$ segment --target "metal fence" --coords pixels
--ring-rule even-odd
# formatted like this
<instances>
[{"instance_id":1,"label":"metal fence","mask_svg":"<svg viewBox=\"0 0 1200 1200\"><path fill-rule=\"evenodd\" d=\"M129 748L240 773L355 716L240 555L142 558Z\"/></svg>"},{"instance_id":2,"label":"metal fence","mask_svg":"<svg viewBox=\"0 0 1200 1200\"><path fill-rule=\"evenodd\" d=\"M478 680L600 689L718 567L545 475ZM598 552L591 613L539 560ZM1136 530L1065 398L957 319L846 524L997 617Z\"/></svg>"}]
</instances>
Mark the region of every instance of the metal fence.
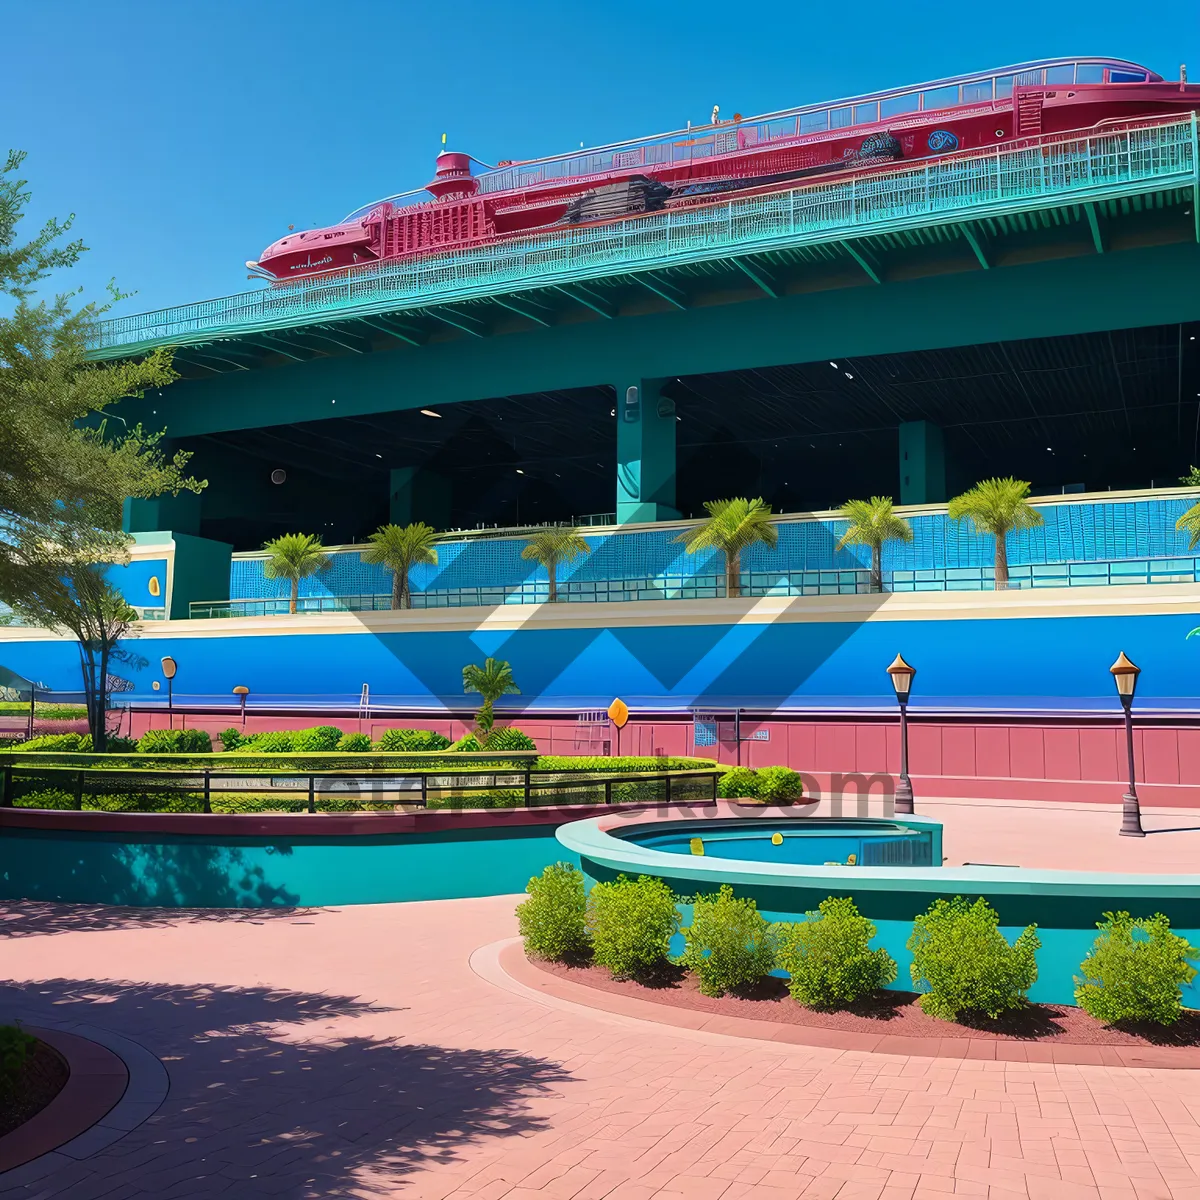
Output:
<instances>
[{"instance_id":1,"label":"metal fence","mask_svg":"<svg viewBox=\"0 0 1200 1200\"><path fill-rule=\"evenodd\" d=\"M456 251L395 260L206 301L117 318L102 323L92 347L94 353L300 324L307 320L417 308L622 273L891 232L932 223L977 219L1062 204L1119 197L1146 189L1195 184L1198 154L1195 117L1072 136L1055 135L946 156L939 160L806 185L786 191L667 211L594 226L565 228Z\"/></svg>"},{"instance_id":2,"label":"metal fence","mask_svg":"<svg viewBox=\"0 0 1200 1200\"><path fill-rule=\"evenodd\" d=\"M184 811L250 814L262 812L387 811L414 809L508 808L574 804L715 804L720 771L703 769L619 773L484 768L449 772L445 770L378 772L291 772L284 770L149 770L89 769L48 765L16 765L9 763L0 768L0 807L138 812Z\"/></svg>"}]
</instances>

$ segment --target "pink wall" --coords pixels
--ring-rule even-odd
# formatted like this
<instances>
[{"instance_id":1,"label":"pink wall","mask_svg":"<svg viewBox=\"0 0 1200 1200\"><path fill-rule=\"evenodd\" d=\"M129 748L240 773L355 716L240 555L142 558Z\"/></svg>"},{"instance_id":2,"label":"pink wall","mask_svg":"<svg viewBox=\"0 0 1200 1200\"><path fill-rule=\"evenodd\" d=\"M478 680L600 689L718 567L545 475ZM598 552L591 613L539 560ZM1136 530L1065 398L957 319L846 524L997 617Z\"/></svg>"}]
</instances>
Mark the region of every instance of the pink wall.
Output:
<instances>
[{"instance_id":1,"label":"pink wall","mask_svg":"<svg viewBox=\"0 0 1200 1200\"><path fill-rule=\"evenodd\" d=\"M1124 730L1120 723L958 720L910 721L910 774L917 794L989 798L1118 802L1124 790ZM786 765L811 776L810 785L828 792L834 775L891 773L899 770L899 731L895 720L792 718L742 722L741 762L747 766ZM1200 724L1152 724L1135 729L1135 753L1141 799L1148 805L1200 807ZM635 718L621 734L620 749L624 755L685 755L694 753L728 763L738 761L732 722L720 723L718 746L693 748L691 722ZM517 723L534 738L543 754L601 754L616 751L615 731L603 726L581 726L572 720L523 718ZM388 727L405 725L433 729L454 740L469 729L464 720L431 718L379 719L248 716L247 731L304 727L323 722L378 737ZM176 723L216 732L232 723L229 716L176 715ZM165 712L134 714L134 731L167 725ZM837 790L853 792L860 784L843 780ZM879 780L873 785L876 795L885 784Z\"/></svg>"}]
</instances>

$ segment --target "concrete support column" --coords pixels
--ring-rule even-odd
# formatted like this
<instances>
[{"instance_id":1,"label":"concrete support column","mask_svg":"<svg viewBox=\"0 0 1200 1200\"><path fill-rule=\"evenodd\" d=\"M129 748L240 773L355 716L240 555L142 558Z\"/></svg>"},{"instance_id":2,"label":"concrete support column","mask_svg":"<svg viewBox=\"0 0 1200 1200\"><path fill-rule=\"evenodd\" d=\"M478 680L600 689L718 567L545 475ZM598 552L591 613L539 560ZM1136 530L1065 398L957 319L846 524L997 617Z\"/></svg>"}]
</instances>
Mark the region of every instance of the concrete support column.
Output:
<instances>
[{"instance_id":1,"label":"concrete support column","mask_svg":"<svg viewBox=\"0 0 1200 1200\"><path fill-rule=\"evenodd\" d=\"M944 503L947 499L944 445L941 427L926 421L904 422L899 427L900 504Z\"/></svg>"},{"instance_id":2,"label":"concrete support column","mask_svg":"<svg viewBox=\"0 0 1200 1200\"><path fill-rule=\"evenodd\" d=\"M175 496L166 494L150 499L129 498L124 503L122 518L122 530L127 533L138 533L160 531L175 531L195 536L200 533L201 495L184 491Z\"/></svg>"},{"instance_id":3,"label":"concrete support column","mask_svg":"<svg viewBox=\"0 0 1200 1200\"><path fill-rule=\"evenodd\" d=\"M617 452L616 516L618 525L674 519L680 515L676 506L676 418L674 402L660 394L663 380L634 378L623 381L616 386Z\"/></svg>"},{"instance_id":4,"label":"concrete support column","mask_svg":"<svg viewBox=\"0 0 1200 1200\"><path fill-rule=\"evenodd\" d=\"M452 495L450 482L446 477L426 468L412 466L391 469L389 475L389 522L404 526L421 520L438 531L447 529L451 522L451 505Z\"/></svg>"}]
</instances>

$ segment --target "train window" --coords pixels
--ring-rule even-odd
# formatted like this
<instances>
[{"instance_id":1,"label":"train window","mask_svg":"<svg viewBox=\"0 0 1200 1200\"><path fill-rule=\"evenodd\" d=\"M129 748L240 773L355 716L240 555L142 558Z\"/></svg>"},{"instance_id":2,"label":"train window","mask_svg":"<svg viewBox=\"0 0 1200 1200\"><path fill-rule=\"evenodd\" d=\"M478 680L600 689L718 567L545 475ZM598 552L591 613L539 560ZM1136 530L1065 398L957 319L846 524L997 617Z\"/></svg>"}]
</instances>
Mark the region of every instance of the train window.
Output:
<instances>
[{"instance_id":1,"label":"train window","mask_svg":"<svg viewBox=\"0 0 1200 1200\"><path fill-rule=\"evenodd\" d=\"M962 103L967 104L992 101L993 93L993 83L991 79L962 84Z\"/></svg>"},{"instance_id":2,"label":"train window","mask_svg":"<svg viewBox=\"0 0 1200 1200\"><path fill-rule=\"evenodd\" d=\"M805 134L825 131L829 126L829 110L823 110L819 112L803 113L800 117L800 133Z\"/></svg>"},{"instance_id":3,"label":"train window","mask_svg":"<svg viewBox=\"0 0 1200 1200\"><path fill-rule=\"evenodd\" d=\"M1042 68L1019 73L1014 80L1016 86L1040 86L1043 82L1043 73Z\"/></svg>"},{"instance_id":4,"label":"train window","mask_svg":"<svg viewBox=\"0 0 1200 1200\"><path fill-rule=\"evenodd\" d=\"M877 103L870 103L868 104L859 104L854 107L854 124L857 125L872 123L878 119L878 107Z\"/></svg>"},{"instance_id":5,"label":"train window","mask_svg":"<svg viewBox=\"0 0 1200 1200\"><path fill-rule=\"evenodd\" d=\"M957 85L948 85L922 93L922 109L927 110L942 109L959 105L959 90Z\"/></svg>"},{"instance_id":6,"label":"train window","mask_svg":"<svg viewBox=\"0 0 1200 1200\"><path fill-rule=\"evenodd\" d=\"M1145 82L1146 78L1145 72L1123 71L1122 70L1110 69L1109 74L1109 81L1113 83Z\"/></svg>"},{"instance_id":7,"label":"train window","mask_svg":"<svg viewBox=\"0 0 1200 1200\"><path fill-rule=\"evenodd\" d=\"M1101 64L1091 63L1082 63L1077 65L1076 82L1082 84L1095 84L1104 82L1104 68Z\"/></svg>"},{"instance_id":8,"label":"train window","mask_svg":"<svg viewBox=\"0 0 1200 1200\"><path fill-rule=\"evenodd\" d=\"M917 111L919 107L920 93L910 93L905 95L892 97L883 100L880 104L880 115L882 119L906 113Z\"/></svg>"},{"instance_id":9,"label":"train window","mask_svg":"<svg viewBox=\"0 0 1200 1200\"><path fill-rule=\"evenodd\" d=\"M1002 76L995 79L996 91L996 98L1001 99L1011 97L1013 86L1013 76Z\"/></svg>"},{"instance_id":10,"label":"train window","mask_svg":"<svg viewBox=\"0 0 1200 1200\"><path fill-rule=\"evenodd\" d=\"M1070 64L1046 68L1045 84L1072 84L1074 80L1075 64Z\"/></svg>"},{"instance_id":11,"label":"train window","mask_svg":"<svg viewBox=\"0 0 1200 1200\"><path fill-rule=\"evenodd\" d=\"M829 125L830 129L836 129L848 127L853 123L852 112L849 107L841 108L830 110L829 115Z\"/></svg>"},{"instance_id":12,"label":"train window","mask_svg":"<svg viewBox=\"0 0 1200 1200\"><path fill-rule=\"evenodd\" d=\"M769 139L794 136L797 128L796 118L792 117L768 122L767 135Z\"/></svg>"}]
</instances>

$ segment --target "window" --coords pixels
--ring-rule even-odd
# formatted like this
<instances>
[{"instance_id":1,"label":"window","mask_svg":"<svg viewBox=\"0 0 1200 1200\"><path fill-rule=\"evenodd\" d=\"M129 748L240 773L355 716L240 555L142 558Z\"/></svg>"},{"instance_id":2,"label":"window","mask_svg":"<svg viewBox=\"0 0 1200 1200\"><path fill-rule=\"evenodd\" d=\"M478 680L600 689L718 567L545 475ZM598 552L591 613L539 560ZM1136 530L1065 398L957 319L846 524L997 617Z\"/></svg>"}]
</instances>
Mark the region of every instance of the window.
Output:
<instances>
[{"instance_id":1,"label":"window","mask_svg":"<svg viewBox=\"0 0 1200 1200\"><path fill-rule=\"evenodd\" d=\"M829 129L835 129L844 128L853 124L852 110L848 107L830 110L829 114Z\"/></svg>"},{"instance_id":2,"label":"window","mask_svg":"<svg viewBox=\"0 0 1200 1200\"><path fill-rule=\"evenodd\" d=\"M807 134L828 130L829 118L828 110L823 110L819 112L803 113L800 117L800 134Z\"/></svg>"},{"instance_id":3,"label":"window","mask_svg":"<svg viewBox=\"0 0 1200 1200\"><path fill-rule=\"evenodd\" d=\"M995 79L996 89L996 99L1002 99L1011 97L1013 88L1013 76L1002 76Z\"/></svg>"},{"instance_id":4,"label":"window","mask_svg":"<svg viewBox=\"0 0 1200 1200\"><path fill-rule=\"evenodd\" d=\"M920 97L920 93L911 93L906 95L888 98L880 102L880 115L882 119L906 113L918 111Z\"/></svg>"},{"instance_id":5,"label":"window","mask_svg":"<svg viewBox=\"0 0 1200 1200\"><path fill-rule=\"evenodd\" d=\"M878 107L877 103L870 103L868 104L859 104L854 107L854 124L857 125L873 123L878 119Z\"/></svg>"},{"instance_id":6,"label":"window","mask_svg":"<svg viewBox=\"0 0 1200 1200\"><path fill-rule=\"evenodd\" d=\"M1117 83L1145 82L1146 78L1145 72L1110 69L1109 74L1109 82Z\"/></svg>"},{"instance_id":7,"label":"window","mask_svg":"<svg viewBox=\"0 0 1200 1200\"><path fill-rule=\"evenodd\" d=\"M957 85L949 85L925 92L922 99L922 109L927 110L941 109L956 106L959 102L959 90Z\"/></svg>"},{"instance_id":8,"label":"window","mask_svg":"<svg viewBox=\"0 0 1200 1200\"><path fill-rule=\"evenodd\" d=\"M1082 63L1077 65L1076 82L1082 84L1095 84L1104 82L1104 68L1101 64L1091 63Z\"/></svg>"},{"instance_id":9,"label":"window","mask_svg":"<svg viewBox=\"0 0 1200 1200\"><path fill-rule=\"evenodd\" d=\"M1045 80L1047 84L1072 84L1074 80L1074 63L1047 68Z\"/></svg>"},{"instance_id":10,"label":"window","mask_svg":"<svg viewBox=\"0 0 1200 1200\"><path fill-rule=\"evenodd\" d=\"M1040 68L1021 73L1015 77L1015 86L1040 86L1043 82L1043 72Z\"/></svg>"},{"instance_id":11,"label":"window","mask_svg":"<svg viewBox=\"0 0 1200 1200\"><path fill-rule=\"evenodd\" d=\"M772 140L779 138L795 136L797 124L795 117L770 121L767 127L767 137Z\"/></svg>"},{"instance_id":12,"label":"window","mask_svg":"<svg viewBox=\"0 0 1200 1200\"><path fill-rule=\"evenodd\" d=\"M968 83L962 86L962 103L967 104L992 101L993 92L993 83L991 79Z\"/></svg>"}]
</instances>

